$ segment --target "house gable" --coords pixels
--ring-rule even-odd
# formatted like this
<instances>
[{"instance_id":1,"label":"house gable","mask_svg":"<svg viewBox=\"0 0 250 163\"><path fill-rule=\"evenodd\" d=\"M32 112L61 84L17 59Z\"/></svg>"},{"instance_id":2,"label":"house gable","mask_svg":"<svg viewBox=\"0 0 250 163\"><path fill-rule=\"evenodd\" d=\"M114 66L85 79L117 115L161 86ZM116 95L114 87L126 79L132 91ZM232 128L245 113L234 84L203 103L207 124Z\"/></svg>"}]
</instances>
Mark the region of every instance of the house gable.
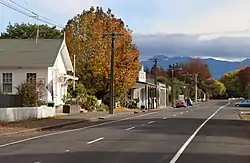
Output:
<instances>
[{"instance_id":1,"label":"house gable","mask_svg":"<svg viewBox=\"0 0 250 163\"><path fill-rule=\"evenodd\" d=\"M56 59L54 63L54 65L55 67L57 63L58 65L58 61L61 60L63 61L63 64L66 72L72 72L74 71L73 68L71 60L69 54L66 44L65 39L64 39L62 43Z\"/></svg>"}]
</instances>

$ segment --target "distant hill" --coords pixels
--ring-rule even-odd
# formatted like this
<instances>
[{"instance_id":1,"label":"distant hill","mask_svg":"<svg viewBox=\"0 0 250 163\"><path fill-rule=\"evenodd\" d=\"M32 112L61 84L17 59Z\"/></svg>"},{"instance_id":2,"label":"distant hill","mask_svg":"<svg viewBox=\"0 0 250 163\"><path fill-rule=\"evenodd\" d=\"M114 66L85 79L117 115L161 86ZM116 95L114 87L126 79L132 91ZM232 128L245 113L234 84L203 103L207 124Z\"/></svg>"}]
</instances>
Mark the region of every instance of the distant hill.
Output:
<instances>
[{"instance_id":1,"label":"distant hill","mask_svg":"<svg viewBox=\"0 0 250 163\"><path fill-rule=\"evenodd\" d=\"M239 68L243 65L250 65L250 59L245 59L244 61L240 62L233 62L217 60L212 58L208 58L206 59L202 59L202 61L208 65L211 73L214 79L218 79L224 74L235 70ZM158 56L154 56L157 58L163 58L157 62L159 66L165 68L163 69L168 69L168 67L170 64L187 62L193 58L191 57L166 57L162 55ZM152 60L147 60L145 61L141 61L142 65L145 67L151 68L152 67L154 63L153 64Z\"/></svg>"}]
</instances>

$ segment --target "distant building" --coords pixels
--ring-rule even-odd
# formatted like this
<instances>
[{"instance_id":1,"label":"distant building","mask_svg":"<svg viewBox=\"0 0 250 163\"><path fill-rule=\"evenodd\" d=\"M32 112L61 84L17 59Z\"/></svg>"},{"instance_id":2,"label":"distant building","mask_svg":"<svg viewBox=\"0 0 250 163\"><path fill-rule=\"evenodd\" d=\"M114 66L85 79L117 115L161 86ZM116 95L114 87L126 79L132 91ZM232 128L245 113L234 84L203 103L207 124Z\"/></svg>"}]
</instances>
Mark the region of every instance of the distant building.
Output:
<instances>
[{"instance_id":1,"label":"distant building","mask_svg":"<svg viewBox=\"0 0 250 163\"><path fill-rule=\"evenodd\" d=\"M129 93L129 99L138 101L136 106L140 108L143 107L152 109L157 107L155 106L158 106L158 108L162 108L166 107L166 85L158 82L156 85L154 79L150 78L147 78L146 72L144 71L144 67L142 66L140 71L136 82L130 90ZM155 89L157 89L157 97L156 99ZM157 98L157 102L156 100Z\"/></svg>"}]
</instances>

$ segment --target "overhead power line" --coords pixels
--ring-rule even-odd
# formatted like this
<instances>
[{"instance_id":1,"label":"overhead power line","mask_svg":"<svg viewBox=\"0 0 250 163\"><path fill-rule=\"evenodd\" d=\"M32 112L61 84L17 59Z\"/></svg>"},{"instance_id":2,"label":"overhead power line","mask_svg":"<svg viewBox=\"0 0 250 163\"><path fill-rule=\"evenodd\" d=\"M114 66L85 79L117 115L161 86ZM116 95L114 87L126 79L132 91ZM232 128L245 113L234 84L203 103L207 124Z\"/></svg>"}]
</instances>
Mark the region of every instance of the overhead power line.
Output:
<instances>
[{"instance_id":1,"label":"overhead power line","mask_svg":"<svg viewBox=\"0 0 250 163\"><path fill-rule=\"evenodd\" d=\"M23 9L41 18L44 20L46 20L53 23L58 26L64 26L59 23L47 18L42 16L31 10L23 6L12 0L9 0L9 1Z\"/></svg>"},{"instance_id":2,"label":"overhead power line","mask_svg":"<svg viewBox=\"0 0 250 163\"><path fill-rule=\"evenodd\" d=\"M18 8L2 0L0 0L0 4L1 4L11 9L24 15L37 20L44 23L51 25L56 26L63 29L64 27L64 26L57 23L40 15L29 9L28 9L17 3L12 0L8 0L19 7L21 8ZM19 9L22 8L23 10ZM23 11L24 10L26 11Z\"/></svg>"}]
</instances>

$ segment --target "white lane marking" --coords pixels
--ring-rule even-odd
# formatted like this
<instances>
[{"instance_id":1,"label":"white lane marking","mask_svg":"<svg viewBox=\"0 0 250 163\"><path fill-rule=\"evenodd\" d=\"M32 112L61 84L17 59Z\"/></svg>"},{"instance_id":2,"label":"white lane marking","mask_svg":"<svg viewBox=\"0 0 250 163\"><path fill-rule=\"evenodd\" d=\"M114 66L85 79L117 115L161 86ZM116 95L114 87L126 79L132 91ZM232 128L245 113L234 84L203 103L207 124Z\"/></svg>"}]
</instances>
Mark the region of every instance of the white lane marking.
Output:
<instances>
[{"instance_id":1,"label":"white lane marking","mask_svg":"<svg viewBox=\"0 0 250 163\"><path fill-rule=\"evenodd\" d=\"M175 155L170 162L171 163L175 163L187 147L193 139L205 124L212 118L222 109L230 104L230 101L229 103L223 106L222 106L219 108L211 115L201 124L189 138L178 151Z\"/></svg>"},{"instance_id":2,"label":"white lane marking","mask_svg":"<svg viewBox=\"0 0 250 163\"><path fill-rule=\"evenodd\" d=\"M167 117L163 117L164 120L168 118Z\"/></svg>"},{"instance_id":3,"label":"white lane marking","mask_svg":"<svg viewBox=\"0 0 250 163\"><path fill-rule=\"evenodd\" d=\"M188 112L188 111L189 110L185 111Z\"/></svg>"},{"instance_id":4,"label":"white lane marking","mask_svg":"<svg viewBox=\"0 0 250 163\"><path fill-rule=\"evenodd\" d=\"M127 130L131 130L135 128L136 127L131 127L129 128L125 129Z\"/></svg>"},{"instance_id":5,"label":"white lane marking","mask_svg":"<svg viewBox=\"0 0 250 163\"><path fill-rule=\"evenodd\" d=\"M183 112L179 113L182 114L183 114Z\"/></svg>"},{"instance_id":6,"label":"white lane marking","mask_svg":"<svg viewBox=\"0 0 250 163\"><path fill-rule=\"evenodd\" d=\"M148 124L151 124L155 122L156 121L152 121L148 122Z\"/></svg>"},{"instance_id":7,"label":"white lane marking","mask_svg":"<svg viewBox=\"0 0 250 163\"><path fill-rule=\"evenodd\" d=\"M70 150L65 150L65 152L70 152Z\"/></svg>"},{"instance_id":8,"label":"white lane marking","mask_svg":"<svg viewBox=\"0 0 250 163\"><path fill-rule=\"evenodd\" d=\"M140 125L143 126L145 126L145 124Z\"/></svg>"},{"instance_id":9,"label":"white lane marking","mask_svg":"<svg viewBox=\"0 0 250 163\"><path fill-rule=\"evenodd\" d=\"M88 142L86 143L88 144L92 144L99 141L104 139L104 137L99 138Z\"/></svg>"},{"instance_id":10,"label":"white lane marking","mask_svg":"<svg viewBox=\"0 0 250 163\"><path fill-rule=\"evenodd\" d=\"M172 115L175 117L177 115Z\"/></svg>"},{"instance_id":11,"label":"white lane marking","mask_svg":"<svg viewBox=\"0 0 250 163\"><path fill-rule=\"evenodd\" d=\"M66 133L78 131L92 128L114 123L120 122L131 119L136 118L147 116L149 115L158 113L158 111L156 112L148 113L136 116L126 118L114 121L111 121L98 124L84 127L75 129L73 129L62 131L46 134L32 137L24 139L17 141L15 141L8 143L0 145L0 148L6 147L12 145L18 144L29 141L41 138L57 135L61 134L65 134Z\"/></svg>"}]
</instances>

